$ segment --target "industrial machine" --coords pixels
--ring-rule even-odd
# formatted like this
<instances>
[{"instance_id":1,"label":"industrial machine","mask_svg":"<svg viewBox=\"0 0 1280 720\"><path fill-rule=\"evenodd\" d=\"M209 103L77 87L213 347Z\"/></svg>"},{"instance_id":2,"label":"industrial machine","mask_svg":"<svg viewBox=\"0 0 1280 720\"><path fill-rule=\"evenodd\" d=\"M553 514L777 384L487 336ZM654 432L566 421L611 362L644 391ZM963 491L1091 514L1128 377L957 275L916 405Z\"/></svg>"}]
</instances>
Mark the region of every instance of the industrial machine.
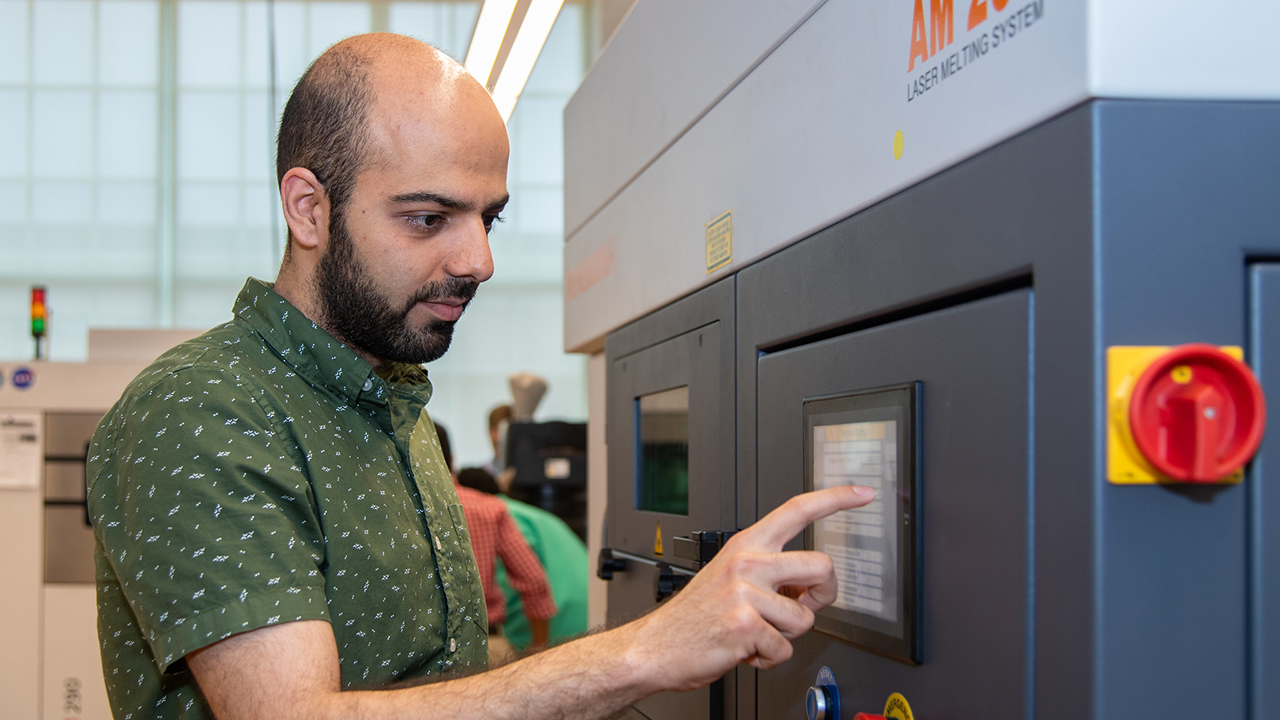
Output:
<instances>
[{"instance_id":1,"label":"industrial machine","mask_svg":"<svg viewBox=\"0 0 1280 720\"><path fill-rule=\"evenodd\" d=\"M960 0L716 0L700 3L642 0L633 9L566 109L566 350L603 354L606 438L588 451L607 454L607 508L598 573L608 580L608 619L627 620L679 591L729 536L805 489L855 483L879 489L874 504L817 523L790 545L831 554L842 590L784 665L762 672L743 666L699 692L653 696L628 712L655 720L814 718L1280 718L1280 508L1264 399L1280 387L1280 77L1268 70L1271 43L1256 30L1280 22L1280 6L1255 0L1220 3Z\"/></svg>"},{"instance_id":2,"label":"industrial machine","mask_svg":"<svg viewBox=\"0 0 1280 720\"><path fill-rule=\"evenodd\" d=\"M192 330L167 331L90 331L88 363L38 362L0 362L0 549L0 576L5 580L0 602L0 716L8 720L110 719L97 638L93 533L86 510L85 464L91 438L102 415L114 404L126 386L161 350L198 334Z\"/></svg>"}]
</instances>

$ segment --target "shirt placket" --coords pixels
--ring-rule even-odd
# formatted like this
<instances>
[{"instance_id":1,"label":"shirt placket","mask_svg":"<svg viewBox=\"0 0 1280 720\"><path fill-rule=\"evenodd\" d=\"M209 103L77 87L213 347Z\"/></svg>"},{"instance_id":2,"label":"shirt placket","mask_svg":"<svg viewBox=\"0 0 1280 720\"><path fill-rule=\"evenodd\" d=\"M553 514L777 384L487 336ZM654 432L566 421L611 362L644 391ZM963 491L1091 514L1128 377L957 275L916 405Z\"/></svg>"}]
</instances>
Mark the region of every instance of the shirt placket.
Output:
<instances>
[{"instance_id":1,"label":"shirt placket","mask_svg":"<svg viewBox=\"0 0 1280 720\"><path fill-rule=\"evenodd\" d=\"M400 390L394 390L392 395L393 421L396 426L397 445L405 445L401 450L408 459L409 469L423 507L423 520L435 557L437 571L446 606L446 649L451 657L446 664L482 667L488 662L486 617L483 596L462 513L429 416L418 399L403 398ZM415 417L410 431L408 417Z\"/></svg>"}]
</instances>

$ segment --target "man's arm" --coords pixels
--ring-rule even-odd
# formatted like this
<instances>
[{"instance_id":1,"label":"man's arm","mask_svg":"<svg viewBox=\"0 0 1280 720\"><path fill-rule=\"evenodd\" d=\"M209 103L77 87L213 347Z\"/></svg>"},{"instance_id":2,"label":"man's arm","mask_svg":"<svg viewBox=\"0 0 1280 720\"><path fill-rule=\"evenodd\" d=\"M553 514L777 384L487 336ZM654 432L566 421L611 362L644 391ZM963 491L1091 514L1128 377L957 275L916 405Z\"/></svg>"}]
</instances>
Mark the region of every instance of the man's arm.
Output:
<instances>
[{"instance_id":1,"label":"man's arm","mask_svg":"<svg viewBox=\"0 0 1280 720\"><path fill-rule=\"evenodd\" d=\"M865 488L840 487L797 496L734 538L680 593L650 614L624 626L557 647L484 674L434 684L391 690L341 691L337 647L329 624L319 620L288 623L233 636L187 656L187 661L211 707L220 720L319 718L603 718L657 691L693 689L714 681L742 661L759 668L772 667L791 658L791 640L811 628L815 611L835 600L837 587L830 557L818 552L780 552L784 544L816 519L869 502L875 494ZM794 600L778 591L783 588L799 589Z\"/></svg>"}]
</instances>

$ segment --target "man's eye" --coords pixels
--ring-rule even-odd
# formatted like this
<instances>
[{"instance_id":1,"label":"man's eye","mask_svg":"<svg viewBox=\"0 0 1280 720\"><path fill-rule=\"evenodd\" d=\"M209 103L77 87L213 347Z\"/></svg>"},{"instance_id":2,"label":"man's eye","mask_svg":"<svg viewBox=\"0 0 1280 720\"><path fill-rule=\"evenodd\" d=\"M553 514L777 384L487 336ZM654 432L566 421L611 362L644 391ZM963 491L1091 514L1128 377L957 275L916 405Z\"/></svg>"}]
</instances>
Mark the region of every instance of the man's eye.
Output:
<instances>
[{"instance_id":1,"label":"man's eye","mask_svg":"<svg viewBox=\"0 0 1280 720\"><path fill-rule=\"evenodd\" d=\"M408 220L411 224L423 229L429 229L435 227L443 220L442 215L431 215L408 216Z\"/></svg>"},{"instance_id":2,"label":"man's eye","mask_svg":"<svg viewBox=\"0 0 1280 720\"><path fill-rule=\"evenodd\" d=\"M490 216L486 216L484 219L486 233L492 230L495 223L504 221L504 218L500 215L494 215Z\"/></svg>"}]
</instances>

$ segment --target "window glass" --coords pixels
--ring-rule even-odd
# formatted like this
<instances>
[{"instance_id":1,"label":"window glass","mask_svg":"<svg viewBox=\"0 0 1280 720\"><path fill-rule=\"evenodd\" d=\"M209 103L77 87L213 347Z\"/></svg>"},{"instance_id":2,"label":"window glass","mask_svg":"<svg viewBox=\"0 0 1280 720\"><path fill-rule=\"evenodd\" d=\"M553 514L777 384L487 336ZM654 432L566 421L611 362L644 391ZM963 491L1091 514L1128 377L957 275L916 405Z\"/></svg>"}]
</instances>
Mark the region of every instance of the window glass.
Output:
<instances>
[{"instance_id":1,"label":"window glass","mask_svg":"<svg viewBox=\"0 0 1280 720\"><path fill-rule=\"evenodd\" d=\"M177 112L177 150L178 176L180 180L235 180L240 178L241 140L241 106L240 95L233 91L189 91L179 93Z\"/></svg>"},{"instance_id":2,"label":"window glass","mask_svg":"<svg viewBox=\"0 0 1280 720\"><path fill-rule=\"evenodd\" d=\"M93 94L86 90L37 90L34 94L34 102L32 143L34 175L41 178L88 178L92 173L93 155L93 125L94 111Z\"/></svg>"},{"instance_id":3,"label":"window glass","mask_svg":"<svg viewBox=\"0 0 1280 720\"><path fill-rule=\"evenodd\" d=\"M66 85L86 85L93 82L94 64L94 4L88 0L43 0L32 3L34 14L34 79L36 83Z\"/></svg>"},{"instance_id":4,"label":"window glass","mask_svg":"<svg viewBox=\"0 0 1280 720\"><path fill-rule=\"evenodd\" d=\"M66 181L50 180L33 182L32 217L37 226L52 226L83 225L92 222L94 207L94 189L92 183L83 181ZM81 245L89 239L84 236L78 235L74 237L76 245ZM41 243L39 247L46 250L50 248L50 244ZM81 261L72 258L73 265L80 265Z\"/></svg>"},{"instance_id":5,"label":"window glass","mask_svg":"<svg viewBox=\"0 0 1280 720\"><path fill-rule=\"evenodd\" d=\"M637 399L637 418L636 505L638 509L680 515L688 515L689 481L689 392L688 385L643 396Z\"/></svg>"},{"instance_id":6,"label":"window glass","mask_svg":"<svg viewBox=\"0 0 1280 720\"><path fill-rule=\"evenodd\" d=\"M185 0L177 4L177 79L181 88L231 88L239 85L241 74L241 3L222 0Z\"/></svg>"},{"instance_id":7,"label":"window glass","mask_svg":"<svg viewBox=\"0 0 1280 720\"><path fill-rule=\"evenodd\" d=\"M348 2L326 1L309 4L308 45L310 59L316 57L333 44L349 36L369 32L371 28L371 16L369 4L361 2Z\"/></svg>"},{"instance_id":8,"label":"window glass","mask_svg":"<svg viewBox=\"0 0 1280 720\"><path fill-rule=\"evenodd\" d=\"M0 178L26 177L28 165L28 120L29 106L27 100L27 94L24 90L10 89L0 89Z\"/></svg>"},{"instance_id":9,"label":"window glass","mask_svg":"<svg viewBox=\"0 0 1280 720\"><path fill-rule=\"evenodd\" d=\"M0 181L0 232L7 238L15 238L21 232L20 226L26 218L28 207L28 184L24 182ZM15 242L0 242L0 258L6 267L17 267L20 243Z\"/></svg>"},{"instance_id":10,"label":"window glass","mask_svg":"<svg viewBox=\"0 0 1280 720\"><path fill-rule=\"evenodd\" d=\"M98 3L99 19L97 37L98 61L98 81L104 84L122 86L152 86L157 82L158 72L159 8L153 0L111 0Z\"/></svg>"},{"instance_id":11,"label":"window glass","mask_svg":"<svg viewBox=\"0 0 1280 720\"><path fill-rule=\"evenodd\" d=\"M97 169L99 177L106 179L153 179L157 174L157 93L153 90L104 90L98 94L97 151Z\"/></svg>"},{"instance_id":12,"label":"window glass","mask_svg":"<svg viewBox=\"0 0 1280 720\"><path fill-rule=\"evenodd\" d=\"M101 185L98 189L98 207L97 218L99 223L110 226L145 227L154 224L156 208L157 190L155 182L113 182Z\"/></svg>"},{"instance_id":13,"label":"window glass","mask_svg":"<svg viewBox=\"0 0 1280 720\"><path fill-rule=\"evenodd\" d=\"M28 2L24 0L0 0L0 86L14 84L24 84L28 81L29 61L29 43Z\"/></svg>"}]
</instances>

